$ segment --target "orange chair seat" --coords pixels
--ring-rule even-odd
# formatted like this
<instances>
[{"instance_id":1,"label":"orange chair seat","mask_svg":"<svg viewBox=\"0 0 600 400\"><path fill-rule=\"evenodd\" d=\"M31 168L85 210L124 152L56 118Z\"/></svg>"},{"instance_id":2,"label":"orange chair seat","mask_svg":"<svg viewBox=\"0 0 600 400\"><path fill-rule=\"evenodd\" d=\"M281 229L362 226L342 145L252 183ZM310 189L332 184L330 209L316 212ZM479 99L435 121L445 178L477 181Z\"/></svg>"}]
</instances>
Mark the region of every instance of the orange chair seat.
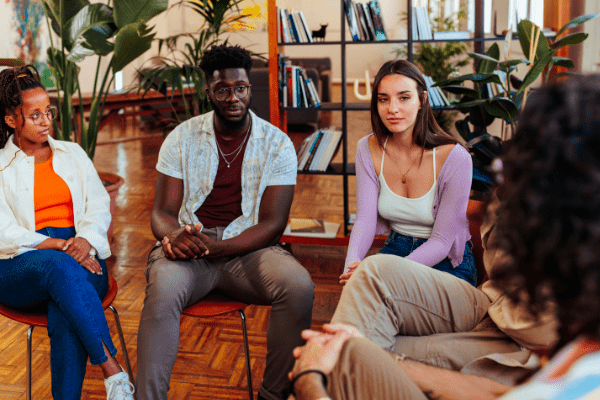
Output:
<instances>
[{"instance_id":1,"label":"orange chair seat","mask_svg":"<svg viewBox=\"0 0 600 400\"><path fill-rule=\"evenodd\" d=\"M194 317L210 317L217 316L236 311L243 310L247 305L247 304L237 300L229 298L219 293L211 292L205 297L191 306L185 308L182 312L183 315Z\"/></svg>"}]
</instances>

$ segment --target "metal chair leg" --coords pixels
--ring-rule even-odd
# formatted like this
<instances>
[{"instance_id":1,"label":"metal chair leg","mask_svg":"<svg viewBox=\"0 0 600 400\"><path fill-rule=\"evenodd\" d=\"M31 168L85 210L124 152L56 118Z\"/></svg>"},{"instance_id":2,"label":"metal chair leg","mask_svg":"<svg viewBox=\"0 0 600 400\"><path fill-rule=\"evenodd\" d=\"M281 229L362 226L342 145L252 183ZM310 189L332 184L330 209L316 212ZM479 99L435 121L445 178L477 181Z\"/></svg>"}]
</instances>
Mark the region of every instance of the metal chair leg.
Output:
<instances>
[{"instance_id":1,"label":"metal chair leg","mask_svg":"<svg viewBox=\"0 0 600 400\"><path fill-rule=\"evenodd\" d=\"M31 400L32 394L32 333L35 326L31 325L28 330L27 337L27 400Z\"/></svg>"},{"instance_id":2,"label":"metal chair leg","mask_svg":"<svg viewBox=\"0 0 600 400\"><path fill-rule=\"evenodd\" d=\"M251 368L249 352L248 338L246 324L246 319L243 310L239 310L240 315L242 322L244 342L245 354L246 363L247 381L249 397L250 400L253 400L253 392L251 372Z\"/></svg>"},{"instance_id":3,"label":"metal chair leg","mask_svg":"<svg viewBox=\"0 0 600 400\"><path fill-rule=\"evenodd\" d=\"M117 311L111 304L108 308L113 312L115 319L118 331L120 341L122 349L125 359L127 370L131 381L135 386L135 379L133 375L128 354L124 339L119 317Z\"/></svg>"}]
</instances>

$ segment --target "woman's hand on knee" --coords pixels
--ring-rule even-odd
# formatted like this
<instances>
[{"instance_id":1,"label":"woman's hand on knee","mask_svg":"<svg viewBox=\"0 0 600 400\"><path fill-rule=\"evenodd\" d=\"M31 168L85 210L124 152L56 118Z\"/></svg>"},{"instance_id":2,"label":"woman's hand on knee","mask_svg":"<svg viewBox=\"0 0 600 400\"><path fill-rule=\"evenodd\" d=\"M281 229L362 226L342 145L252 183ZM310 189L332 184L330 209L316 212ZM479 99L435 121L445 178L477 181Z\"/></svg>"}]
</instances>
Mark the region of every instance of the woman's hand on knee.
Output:
<instances>
[{"instance_id":1,"label":"woman's hand on knee","mask_svg":"<svg viewBox=\"0 0 600 400\"><path fill-rule=\"evenodd\" d=\"M62 251L72 256L78 263L82 263L83 260L90 257L89 251L90 253L91 246L86 239L79 237L75 237L67 240Z\"/></svg>"},{"instance_id":2,"label":"woman's hand on knee","mask_svg":"<svg viewBox=\"0 0 600 400\"><path fill-rule=\"evenodd\" d=\"M95 274L99 275L103 275L102 269L100 264L96 258L92 255L88 255L88 257L84 258L85 259L78 263L80 263L83 267L92 273Z\"/></svg>"},{"instance_id":3,"label":"woman's hand on knee","mask_svg":"<svg viewBox=\"0 0 600 400\"><path fill-rule=\"evenodd\" d=\"M339 283L343 285L345 285L350 278L353 273L360 263L360 262L356 261L358 262L354 262L348 266L348 271L339 276Z\"/></svg>"}]
</instances>

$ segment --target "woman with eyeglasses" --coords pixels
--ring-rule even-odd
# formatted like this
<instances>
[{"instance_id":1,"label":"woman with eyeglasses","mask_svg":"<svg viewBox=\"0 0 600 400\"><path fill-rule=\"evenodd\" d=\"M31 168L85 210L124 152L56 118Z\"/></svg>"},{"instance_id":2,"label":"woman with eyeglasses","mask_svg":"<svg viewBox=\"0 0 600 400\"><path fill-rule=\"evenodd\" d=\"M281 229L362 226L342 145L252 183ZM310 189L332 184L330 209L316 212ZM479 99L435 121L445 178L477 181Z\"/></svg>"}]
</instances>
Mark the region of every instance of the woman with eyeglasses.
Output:
<instances>
[{"instance_id":1,"label":"woman with eyeglasses","mask_svg":"<svg viewBox=\"0 0 600 400\"><path fill-rule=\"evenodd\" d=\"M114 357L116 353L108 328L101 301L107 291L108 277L105 260L110 254L107 232L110 222L109 197L91 161L81 147L75 143L54 140L50 135L56 110L51 107L49 97L33 66L4 69L0 74L0 302L11 308L26 311L47 312L51 352L52 395L54 399L67 400L80 399L87 361L102 368L109 400L133 399L133 385Z\"/></svg>"}]
</instances>

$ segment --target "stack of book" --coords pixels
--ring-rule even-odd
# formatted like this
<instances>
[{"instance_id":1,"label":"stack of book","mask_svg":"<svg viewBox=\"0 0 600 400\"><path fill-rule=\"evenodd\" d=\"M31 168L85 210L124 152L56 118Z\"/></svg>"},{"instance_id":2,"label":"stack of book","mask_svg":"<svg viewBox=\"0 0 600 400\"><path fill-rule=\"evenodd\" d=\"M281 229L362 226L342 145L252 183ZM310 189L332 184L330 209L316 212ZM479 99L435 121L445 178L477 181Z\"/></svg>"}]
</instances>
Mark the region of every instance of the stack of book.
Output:
<instances>
[{"instance_id":1,"label":"stack of book","mask_svg":"<svg viewBox=\"0 0 600 400\"><path fill-rule=\"evenodd\" d=\"M312 107L317 108L321 106L320 97L316 86L312 79L308 77L305 70L298 66L293 65L287 56L281 53L278 54L279 76L279 87L281 103L281 107L307 108Z\"/></svg>"},{"instance_id":2,"label":"stack of book","mask_svg":"<svg viewBox=\"0 0 600 400\"><path fill-rule=\"evenodd\" d=\"M306 138L301 145L298 151L298 171L320 171L322 172L326 170L339 147L342 135L342 131L327 129L329 130L320 130L315 132Z\"/></svg>"},{"instance_id":3,"label":"stack of book","mask_svg":"<svg viewBox=\"0 0 600 400\"><path fill-rule=\"evenodd\" d=\"M432 108L445 107L450 106L449 102L442 90L438 87L433 85L435 84L432 78L428 76L423 75L427 87L428 97L429 103Z\"/></svg>"},{"instance_id":4,"label":"stack of book","mask_svg":"<svg viewBox=\"0 0 600 400\"><path fill-rule=\"evenodd\" d=\"M414 6L412 9L412 36L413 40L470 40L470 33L466 31L454 31L434 32L431 23L427 7L421 6Z\"/></svg>"},{"instance_id":5,"label":"stack of book","mask_svg":"<svg viewBox=\"0 0 600 400\"><path fill-rule=\"evenodd\" d=\"M382 41L387 39L379 5L378 0L372 0L367 3L360 3L349 0L344 0L344 5L350 32L354 41Z\"/></svg>"},{"instance_id":6,"label":"stack of book","mask_svg":"<svg viewBox=\"0 0 600 400\"><path fill-rule=\"evenodd\" d=\"M278 22L278 41L281 43L313 43L312 33L309 29L302 11L297 11L277 8Z\"/></svg>"}]
</instances>

